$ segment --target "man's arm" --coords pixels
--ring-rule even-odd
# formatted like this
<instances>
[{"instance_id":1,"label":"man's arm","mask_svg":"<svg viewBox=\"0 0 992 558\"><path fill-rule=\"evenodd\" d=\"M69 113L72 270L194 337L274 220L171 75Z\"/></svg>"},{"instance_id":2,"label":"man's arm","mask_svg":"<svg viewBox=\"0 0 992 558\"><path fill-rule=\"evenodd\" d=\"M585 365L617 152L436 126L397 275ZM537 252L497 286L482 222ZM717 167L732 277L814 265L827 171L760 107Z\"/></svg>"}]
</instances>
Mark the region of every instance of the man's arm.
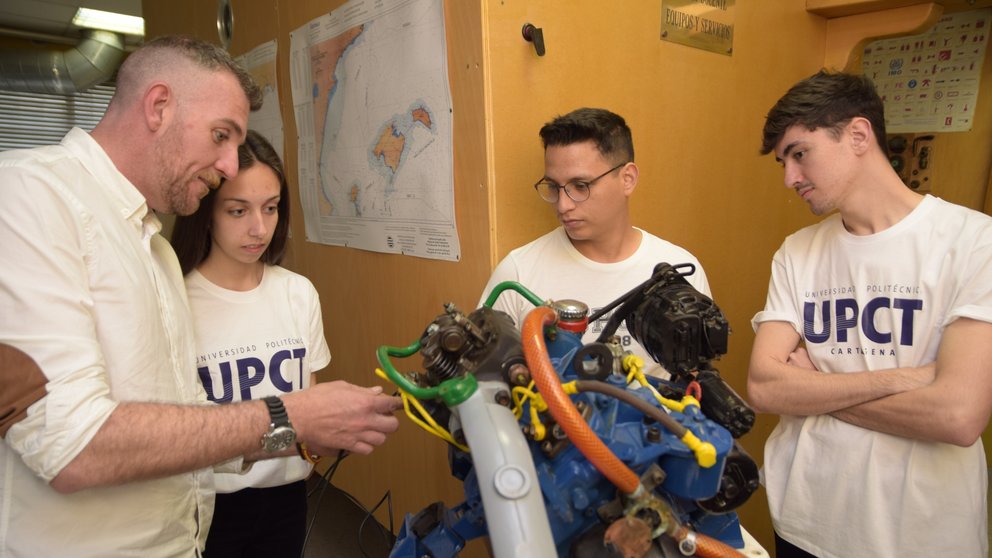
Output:
<instances>
[{"instance_id":1,"label":"man's arm","mask_svg":"<svg viewBox=\"0 0 992 558\"><path fill-rule=\"evenodd\" d=\"M125 366L137 369L160 362L168 356L145 349L133 326L154 310L146 297L138 308L115 289L103 284L99 300L90 287L93 268L106 275L125 272L129 245L93 241L114 231L110 224L88 233L90 211L78 212L82 203L62 186L51 185L28 170L1 168L6 200L0 207L0 236L14 241L0 243L0 259L13 265L0 276L0 306L11 319L0 320L0 342L16 346L30 356L35 371L13 370L0 375L0 410L14 409L16 413L33 403L22 420L11 421L3 442L36 474L60 491L70 492L87 488L161 477L207 467L244 454L253 459L260 451L260 439L270 423L264 403L255 401L224 406L205 406L133 402L172 397L169 384L164 396L137 373L121 386L126 395L112 400L107 360L98 331L103 326L105 338L127 345L131 357ZM392 412L402 406L398 399L381 395L380 388L365 388L334 382L283 397L290 417L305 442L316 452L344 449L357 453L368 453L399 425ZM39 382L45 386L40 401L8 401L7 387L17 378L27 379L29 400ZM148 293L140 284L152 269L136 269L119 283L136 285L132 292ZM100 306L126 309L113 315L121 323L100 319L95 309ZM162 246L153 235L152 250ZM181 289L181 278L175 278L173 287ZM165 268L175 261L171 261L158 260ZM187 381L196 382L192 369ZM159 255L166 259L172 248Z\"/></svg>"},{"instance_id":2,"label":"man's arm","mask_svg":"<svg viewBox=\"0 0 992 558\"><path fill-rule=\"evenodd\" d=\"M830 413L879 398L917 388L929 383L933 376L933 367L891 369L878 371L847 373L823 373L790 363L790 356L798 346L800 337L790 324L780 321L767 321L759 324L751 354L748 377L748 399L757 412L802 416Z\"/></svg>"},{"instance_id":3,"label":"man's arm","mask_svg":"<svg viewBox=\"0 0 992 558\"><path fill-rule=\"evenodd\" d=\"M120 403L88 444L50 483L59 492L68 493L92 487L163 477L203 468L243 455L252 460L278 456L263 453L260 443L262 435L268 431L270 421L266 405L261 400L223 405L191 406L144 403ZM329 454L339 449L367 455L399 426L393 412L401 407L399 399L381 394L380 387L365 388L337 381L324 383L282 397L298 437L317 453Z\"/></svg>"},{"instance_id":4,"label":"man's arm","mask_svg":"<svg viewBox=\"0 0 992 558\"><path fill-rule=\"evenodd\" d=\"M191 406L145 403L120 403L90 442L49 484L56 490L65 494L88 488L163 477L208 467L260 448L259 441L268 428L268 412L263 402L255 401L228 405Z\"/></svg>"},{"instance_id":5,"label":"man's arm","mask_svg":"<svg viewBox=\"0 0 992 558\"><path fill-rule=\"evenodd\" d=\"M935 380L927 386L850 407L831 413L838 419L869 429L914 439L949 443L967 447L975 443L988 423L992 407L992 324L960 317L945 328L938 351Z\"/></svg>"}]
</instances>

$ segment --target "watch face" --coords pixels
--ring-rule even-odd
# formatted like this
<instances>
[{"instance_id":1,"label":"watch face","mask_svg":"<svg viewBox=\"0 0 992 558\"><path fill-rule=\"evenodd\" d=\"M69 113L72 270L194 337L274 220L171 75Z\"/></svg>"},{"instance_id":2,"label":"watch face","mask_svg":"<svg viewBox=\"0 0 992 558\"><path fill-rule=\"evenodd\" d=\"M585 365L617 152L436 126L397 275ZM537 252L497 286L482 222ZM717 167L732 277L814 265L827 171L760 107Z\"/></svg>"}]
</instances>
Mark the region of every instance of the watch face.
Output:
<instances>
[{"instance_id":1,"label":"watch face","mask_svg":"<svg viewBox=\"0 0 992 558\"><path fill-rule=\"evenodd\" d=\"M263 446L266 451L271 452L282 451L292 446L296 440L296 434L294 429L288 426L278 426L271 432L265 435L263 439L264 443Z\"/></svg>"}]
</instances>

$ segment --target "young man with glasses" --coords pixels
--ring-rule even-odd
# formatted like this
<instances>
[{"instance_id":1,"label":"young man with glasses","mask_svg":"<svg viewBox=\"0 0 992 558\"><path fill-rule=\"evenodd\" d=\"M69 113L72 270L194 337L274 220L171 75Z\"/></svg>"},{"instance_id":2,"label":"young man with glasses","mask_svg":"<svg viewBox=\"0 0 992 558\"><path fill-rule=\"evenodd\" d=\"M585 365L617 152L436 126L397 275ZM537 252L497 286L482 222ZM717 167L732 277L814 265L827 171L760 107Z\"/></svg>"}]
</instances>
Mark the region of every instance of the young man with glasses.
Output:
<instances>
[{"instance_id":1,"label":"young man with glasses","mask_svg":"<svg viewBox=\"0 0 992 558\"><path fill-rule=\"evenodd\" d=\"M483 304L493 288L502 281L517 281L539 296L552 299L575 299L589 304L591 313L650 278L657 263L694 264L696 273L686 278L696 289L709 296L710 290L702 266L689 252L632 225L629 210L629 201L637 185L638 177L630 129L622 117L604 109L581 108L552 120L541 128L540 134L545 150L545 174L534 186L541 198L553 208L561 226L526 245L513 250L496 268L484 291L479 306ZM518 325L534 306L516 293L507 290L493 306L511 315ZM621 324L617 332L624 347L642 358L649 373L661 370ZM595 340L610 315L606 315L588 328L583 340L588 343Z\"/></svg>"}]
</instances>

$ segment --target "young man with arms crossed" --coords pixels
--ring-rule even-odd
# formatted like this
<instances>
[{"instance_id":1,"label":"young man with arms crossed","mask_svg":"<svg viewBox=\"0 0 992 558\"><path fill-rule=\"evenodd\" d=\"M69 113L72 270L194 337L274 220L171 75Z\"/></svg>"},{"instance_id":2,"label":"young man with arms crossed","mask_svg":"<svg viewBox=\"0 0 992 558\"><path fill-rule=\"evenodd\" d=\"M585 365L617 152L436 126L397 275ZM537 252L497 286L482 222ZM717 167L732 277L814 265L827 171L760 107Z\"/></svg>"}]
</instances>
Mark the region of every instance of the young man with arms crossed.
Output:
<instances>
[{"instance_id":1,"label":"young man with arms crossed","mask_svg":"<svg viewBox=\"0 0 992 558\"><path fill-rule=\"evenodd\" d=\"M767 114L762 153L773 152L784 169L786 187L797 193L823 221L789 236L774 256L766 308L752 319L756 330L748 381L749 400L757 411L782 415L765 448L764 477L780 558L798 556L899 558L944 556L987 557L986 462L980 437L992 408L992 219L984 214L910 191L888 162L882 103L869 78L822 71L791 88Z\"/></svg>"}]
</instances>

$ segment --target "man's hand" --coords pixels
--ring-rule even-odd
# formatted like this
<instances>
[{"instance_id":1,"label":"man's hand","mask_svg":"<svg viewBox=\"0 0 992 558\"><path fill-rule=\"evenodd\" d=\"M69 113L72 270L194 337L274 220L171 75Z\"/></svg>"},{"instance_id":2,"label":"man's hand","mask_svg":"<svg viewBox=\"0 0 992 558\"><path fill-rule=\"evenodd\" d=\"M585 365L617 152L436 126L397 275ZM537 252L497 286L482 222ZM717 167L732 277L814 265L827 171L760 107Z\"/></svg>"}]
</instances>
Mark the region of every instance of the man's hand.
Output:
<instances>
[{"instance_id":1,"label":"man's hand","mask_svg":"<svg viewBox=\"0 0 992 558\"><path fill-rule=\"evenodd\" d=\"M306 390L285 395L283 399L290 419L297 431L299 439L318 454L332 454L341 449L360 454L369 454L386 440L386 435L395 431L399 423L394 413L402 407L402 401L397 397L383 395L381 386L363 387L341 381L318 383Z\"/></svg>"}]
</instances>

